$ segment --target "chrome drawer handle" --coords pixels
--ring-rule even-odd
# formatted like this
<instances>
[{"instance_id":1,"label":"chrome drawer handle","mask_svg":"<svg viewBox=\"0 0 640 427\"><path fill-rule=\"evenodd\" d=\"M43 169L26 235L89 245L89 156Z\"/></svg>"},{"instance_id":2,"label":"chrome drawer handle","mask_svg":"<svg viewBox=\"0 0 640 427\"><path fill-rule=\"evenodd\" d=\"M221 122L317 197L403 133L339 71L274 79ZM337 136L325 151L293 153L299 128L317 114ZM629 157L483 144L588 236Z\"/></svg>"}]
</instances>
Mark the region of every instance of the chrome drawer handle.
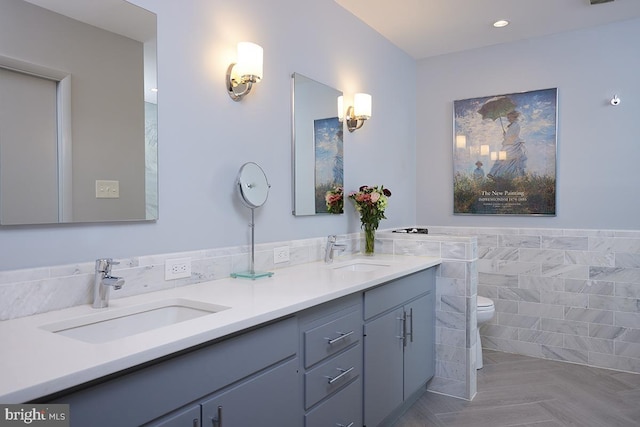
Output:
<instances>
[{"instance_id":1,"label":"chrome drawer handle","mask_svg":"<svg viewBox=\"0 0 640 427\"><path fill-rule=\"evenodd\" d=\"M336 338L332 339L331 339L327 337L324 338L328 340L328 344L331 345L353 334L354 333L353 329L352 331L345 333L341 332L337 332L340 336Z\"/></svg>"},{"instance_id":2,"label":"chrome drawer handle","mask_svg":"<svg viewBox=\"0 0 640 427\"><path fill-rule=\"evenodd\" d=\"M328 379L328 384L332 384L337 381L344 377L344 376L349 374L349 373L355 369L355 367L352 367L346 370L339 368L335 368L342 373L335 377L324 376Z\"/></svg>"},{"instance_id":3,"label":"chrome drawer handle","mask_svg":"<svg viewBox=\"0 0 640 427\"><path fill-rule=\"evenodd\" d=\"M339 423L335 425L338 427L353 427L355 423L353 422L349 423L351 424L346 425Z\"/></svg>"}]
</instances>

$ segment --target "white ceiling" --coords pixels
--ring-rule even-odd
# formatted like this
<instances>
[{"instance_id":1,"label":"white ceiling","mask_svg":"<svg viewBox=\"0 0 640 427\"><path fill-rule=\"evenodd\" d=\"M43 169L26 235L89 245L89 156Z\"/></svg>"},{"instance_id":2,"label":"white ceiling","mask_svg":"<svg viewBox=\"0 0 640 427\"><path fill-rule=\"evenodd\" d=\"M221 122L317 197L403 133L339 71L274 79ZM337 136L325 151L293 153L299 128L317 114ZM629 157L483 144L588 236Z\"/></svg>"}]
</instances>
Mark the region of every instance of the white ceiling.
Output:
<instances>
[{"instance_id":1,"label":"white ceiling","mask_svg":"<svg viewBox=\"0 0 640 427\"><path fill-rule=\"evenodd\" d=\"M416 59L552 34L579 29L640 17L640 0L617 0L607 3L591 5L589 0L334 0L355 15L390 41ZM492 25L498 18L511 21L507 27L496 29Z\"/></svg>"}]
</instances>

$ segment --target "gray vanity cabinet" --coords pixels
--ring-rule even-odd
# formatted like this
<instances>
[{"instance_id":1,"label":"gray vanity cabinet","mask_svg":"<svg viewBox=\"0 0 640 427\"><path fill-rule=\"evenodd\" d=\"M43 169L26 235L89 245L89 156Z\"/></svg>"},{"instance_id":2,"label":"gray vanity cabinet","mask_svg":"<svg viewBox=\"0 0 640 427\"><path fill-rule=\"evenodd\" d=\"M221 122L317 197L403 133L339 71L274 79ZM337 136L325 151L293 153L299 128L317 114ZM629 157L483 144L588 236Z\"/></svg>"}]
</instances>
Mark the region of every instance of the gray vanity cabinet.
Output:
<instances>
[{"instance_id":1,"label":"gray vanity cabinet","mask_svg":"<svg viewBox=\"0 0 640 427\"><path fill-rule=\"evenodd\" d=\"M348 427L375 427L392 421L434 374L435 355L435 268L430 268L392 281L363 292L359 292L301 311L292 316L180 352L36 402L70 404L71 427L108 427L130 425L161 427L242 427L256 426L305 427L343 426Z\"/></svg>"},{"instance_id":2,"label":"gray vanity cabinet","mask_svg":"<svg viewBox=\"0 0 640 427\"><path fill-rule=\"evenodd\" d=\"M364 299L364 426L375 427L382 423L425 385L435 372L435 353L434 349L435 325L435 269L429 269L405 277L365 292Z\"/></svg>"}]
</instances>

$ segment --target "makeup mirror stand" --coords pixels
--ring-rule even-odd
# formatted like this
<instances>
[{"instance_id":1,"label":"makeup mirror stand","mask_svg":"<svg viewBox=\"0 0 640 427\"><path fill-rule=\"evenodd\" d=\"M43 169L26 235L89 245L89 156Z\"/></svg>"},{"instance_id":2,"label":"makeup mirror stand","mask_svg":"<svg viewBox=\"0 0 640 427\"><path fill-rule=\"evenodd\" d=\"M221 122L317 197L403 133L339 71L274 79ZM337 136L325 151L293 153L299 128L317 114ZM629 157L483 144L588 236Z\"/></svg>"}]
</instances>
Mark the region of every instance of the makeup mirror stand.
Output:
<instances>
[{"instance_id":1,"label":"makeup mirror stand","mask_svg":"<svg viewBox=\"0 0 640 427\"><path fill-rule=\"evenodd\" d=\"M263 205L266 201L270 185L264 172L260 166L252 162L248 162L241 167L236 180L236 187L243 204L251 209L251 222L249 226L251 229L251 242L250 265L249 271L230 274L232 278L245 278L253 280L260 278L273 276L274 272L255 272L255 209Z\"/></svg>"}]
</instances>

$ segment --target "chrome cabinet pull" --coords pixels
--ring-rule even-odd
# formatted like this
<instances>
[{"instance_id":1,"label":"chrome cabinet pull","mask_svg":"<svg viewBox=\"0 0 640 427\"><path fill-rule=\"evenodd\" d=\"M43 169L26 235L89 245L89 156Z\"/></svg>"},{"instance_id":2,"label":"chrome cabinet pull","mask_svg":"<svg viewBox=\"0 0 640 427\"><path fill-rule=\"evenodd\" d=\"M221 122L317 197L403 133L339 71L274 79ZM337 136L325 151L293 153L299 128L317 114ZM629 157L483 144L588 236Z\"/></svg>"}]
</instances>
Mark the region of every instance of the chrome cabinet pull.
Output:
<instances>
[{"instance_id":1,"label":"chrome cabinet pull","mask_svg":"<svg viewBox=\"0 0 640 427\"><path fill-rule=\"evenodd\" d=\"M406 347L406 314L404 311L402 317L397 317L396 320L400 321L401 327L401 331L399 336L395 337L403 341L403 347Z\"/></svg>"},{"instance_id":2,"label":"chrome cabinet pull","mask_svg":"<svg viewBox=\"0 0 640 427\"><path fill-rule=\"evenodd\" d=\"M212 423L213 427L223 427L222 420L222 407L221 405L217 407L217 420L216 418L212 419Z\"/></svg>"},{"instance_id":3,"label":"chrome cabinet pull","mask_svg":"<svg viewBox=\"0 0 640 427\"><path fill-rule=\"evenodd\" d=\"M337 427L353 427L355 423L353 422L352 422L347 425L346 425L339 423L336 424Z\"/></svg>"},{"instance_id":4,"label":"chrome cabinet pull","mask_svg":"<svg viewBox=\"0 0 640 427\"><path fill-rule=\"evenodd\" d=\"M413 342L413 310L411 307L409 315L406 316L409 318L410 318L410 327L409 332L405 335L409 335L410 339L410 342Z\"/></svg>"},{"instance_id":5,"label":"chrome cabinet pull","mask_svg":"<svg viewBox=\"0 0 640 427\"><path fill-rule=\"evenodd\" d=\"M328 384L332 384L337 381L344 377L344 376L348 374L356 368L352 367L346 370L339 368L335 368L342 373L335 377L324 376L328 379Z\"/></svg>"},{"instance_id":6,"label":"chrome cabinet pull","mask_svg":"<svg viewBox=\"0 0 640 427\"><path fill-rule=\"evenodd\" d=\"M193 420L193 427L199 427L199 419L195 418Z\"/></svg>"},{"instance_id":7,"label":"chrome cabinet pull","mask_svg":"<svg viewBox=\"0 0 640 427\"><path fill-rule=\"evenodd\" d=\"M324 338L328 340L328 344L331 345L353 334L354 333L353 329L352 331L345 333L341 332L337 332L340 336L336 338L332 339L327 337Z\"/></svg>"}]
</instances>

